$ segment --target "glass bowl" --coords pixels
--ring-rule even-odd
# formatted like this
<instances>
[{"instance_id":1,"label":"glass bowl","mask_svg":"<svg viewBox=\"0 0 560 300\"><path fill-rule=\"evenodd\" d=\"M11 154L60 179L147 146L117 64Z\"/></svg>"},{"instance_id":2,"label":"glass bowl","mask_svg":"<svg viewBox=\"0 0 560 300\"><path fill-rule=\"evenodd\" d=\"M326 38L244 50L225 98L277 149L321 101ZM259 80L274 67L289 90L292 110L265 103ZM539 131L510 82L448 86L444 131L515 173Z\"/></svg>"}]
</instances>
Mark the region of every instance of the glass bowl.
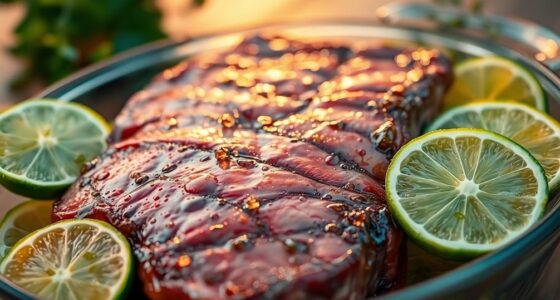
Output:
<instances>
[{"instance_id":1,"label":"glass bowl","mask_svg":"<svg viewBox=\"0 0 560 300\"><path fill-rule=\"evenodd\" d=\"M559 65L553 49L546 49L554 42L560 41L551 32L537 26L498 18L484 19L504 28L503 35L497 39L480 33L479 29L488 24L471 15L458 15L465 18L467 30L449 30L442 27L394 24L402 19L425 22L435 8L426 6L402 6L392 5L377 11L386 24L299 24L270 26L253 30L202 37L180 42L163 41L127 52L108 61L88 68L46 89L38 97L58 98L65 101L77 101L94 108L110 120L116 116L130 95L147 84L153 76L168 67L195 54L231 47L240 41L244 36L257 32L272 32L289 37L306 39L355 40L367 41L380 40L399 43L414 43L447 49L454 56L463 57L489 55L500 55L517 61L532 71L539 79L548 97L549 111L556 119L560 119L560 78L551 70ZM503 248L453 269L443 274L382 296L376 299L457 299L488 298L523 299L532 296L545 297L542 278L560 239L560 221L559 196L551 197L545 217L522 236ZM30 299L34 298L0 276L0 295L7 298ZM522 45L528 41L535 41L544 38L545 44ZM442 14L448 17L453 17L452 13L463 14L455 11Z\"/></svg>"}]
</instances>

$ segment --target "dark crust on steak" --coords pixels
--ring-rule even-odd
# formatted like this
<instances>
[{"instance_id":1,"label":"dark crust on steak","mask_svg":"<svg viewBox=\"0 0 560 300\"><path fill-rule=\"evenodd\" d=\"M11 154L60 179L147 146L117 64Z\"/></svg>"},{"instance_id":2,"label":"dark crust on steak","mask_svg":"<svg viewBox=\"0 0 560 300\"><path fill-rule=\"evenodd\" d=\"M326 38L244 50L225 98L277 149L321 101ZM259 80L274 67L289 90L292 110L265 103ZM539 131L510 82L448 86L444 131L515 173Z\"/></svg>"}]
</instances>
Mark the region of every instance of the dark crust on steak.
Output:
<instances>
[{"instance_id":1,"label":"dark crust on steak","mask_svg":"<svg viewBox=\"0 0 560 300\"><path fill-rule=\"evenodd\" d=\"M54 207L53 220L88 217L105 220L115 226L129 238L137 256L146 294L153 299L360 299L397 287L402 270L403 238L386 207L383 182L389 159L404 143L419 133L420 127L440 109L441 97L451 80L450 64L435 50L407 50L384 47L357 48L353 45L292 41L281 38L257 36L244 41L232 51L205 55L191 59L162 73L144 90L134 95L117 118L110 149L88 165L80 179Z\"/></svg>"}]
</instances>

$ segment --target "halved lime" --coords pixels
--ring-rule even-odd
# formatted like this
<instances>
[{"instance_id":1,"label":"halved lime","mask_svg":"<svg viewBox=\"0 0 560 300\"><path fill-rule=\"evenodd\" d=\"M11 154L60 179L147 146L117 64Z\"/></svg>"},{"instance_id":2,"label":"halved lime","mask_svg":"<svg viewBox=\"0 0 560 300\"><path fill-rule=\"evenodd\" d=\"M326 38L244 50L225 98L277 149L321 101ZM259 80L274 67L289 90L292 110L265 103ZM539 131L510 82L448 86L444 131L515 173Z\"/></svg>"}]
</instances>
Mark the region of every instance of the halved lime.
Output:
<instances>
[{"instance_id":1,"label":"halved lime","mask_svg":"<svg viewBox=\"0 0 560 300\"><path fill-rule=\"evenodd\" d=\"M109 126L103 118L92 110L80 104L51 100L30 100L17 105L0 114L0 183L13 192L25 196L37 199L53 199L60 195L78 176L82 165L103 151L106 146L105 139L109 131Z\"/></svg>"},{"instance_id":2,"label":"halved lime","mask_svg":"<svg viewBox=\"0 0 560 300\"><path fill-rule=\"evenodd\" d=\"M560 182L560 123L546 114L524 104L502 102L504 103L476 103L451 109L439 117L429 126L428 130L452 128L480 128L501 134L520 144L534 156L545 170L549 185L550 191L556 190Z\"/></svg>"},{"instance_id":3,"label":"halved lime","mask_svg":"<svg viewBox=\"0 0 560 300\"><path fill-rule=\"evenodd\" d=\"M537 79L527 70L517 63L504 58L499 57L489 56L490 57L473 58L458 64L455 69L455 80L445 98L445 108L448 109L457 106L475 102L514 101L526 104L542 110L547 110L547 104L544 93Z\"/></svg>"},{"instance_id":4,"label":"halved lime","mask_svg":"<svg viewBox=\"0 0 560 300\"><path fill-rule=\"evenodd\" d=\"M398 151L390 164L386 178L386 191L388 204L394 216L411 238L424 248L445 257L459 259L473 257L495 249L514 239L542 217L548 197L547 180L543 169L535 158L526 150L518 144L503 136L482 129L450 129L434 131L413 140Z\"/></svg>"},{"instance_id":5,"label":"halved lime","mask_svg":"<svg viewBox=\"0 0 560 300\"><path fill-rule=\"evenodd\" d=\"M108 224L97 220L81 219L83 220L70 220L58 222L36 231L26 236L16 244L0 264L0 272L17 285L43 299L117 299L124 295L130 282L133 265L131 250L127 240L115 229Z\"/></svg>"},{"instance_id":6,"label":"halved lime","mask_svg":"<svg viewBox=\"0 0 560 300\"><path fill-rule=\"evenodd\" d=\"M8 211L4 217L0 224L0 259L4 257L13 246L22 238L28 234L36 230L51 224L51 214L53 201L43 201L29 200L19 204Z\"/></svg>"}]
</instances>

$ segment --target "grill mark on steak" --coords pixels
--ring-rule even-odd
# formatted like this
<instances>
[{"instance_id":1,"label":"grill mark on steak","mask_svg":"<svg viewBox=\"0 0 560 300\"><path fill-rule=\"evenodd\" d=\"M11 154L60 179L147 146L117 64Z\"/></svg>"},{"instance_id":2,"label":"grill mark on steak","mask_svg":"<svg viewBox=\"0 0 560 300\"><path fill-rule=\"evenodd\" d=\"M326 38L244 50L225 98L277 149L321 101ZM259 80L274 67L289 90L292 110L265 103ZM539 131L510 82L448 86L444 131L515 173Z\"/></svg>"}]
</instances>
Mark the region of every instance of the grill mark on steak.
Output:
<instances>
[{"instance_id":1,"label":"grill mark on steak","mask_svg":"<svg viewBox=\"0 0 560 300\"><path fill-rule=\"evenodd\" d=\"M432 50L404 50L388 48L356 50L354 45L290 41L279 38L254 37L244 41L232 51L196 57L164 72L145 90L134 95L117 118L111 139L113 144L54 207L53 218L91 217L106 220L125 234L132 242L147 296L156 299L180 298L184 299L251 298L282 299L360 299L398 286L402 252L402 237L387 210L384 197L383 180L389 159L400 146L419 132L421 125L439 109L441 94L451 80L449 63Z\"/></svg>"},{"instance_id":2,"label":"grill mark on steak","mask_svg":"<svg viewBox=\"0 0 560 300\"><path fill-rule=\"evenodd\" d=\"M146 141L153 139L160 141L186 143L193 141L197 142L202 140L204 135L204 145L196 145L206 149L226 148L228 152L235 153L235 157L250 159L265 163L304 176L309 177L319 182L361 192L373 194L378 199L383 199L384 191L379 188L379 183L372 179L359 169L353 161L348 162L337 155L330 154L322 149L310 144L295 140L282 136L271 135L264 133L256 133L250 130L229 129L229 138L223 129L205 124L205 127L196 126L192 127L181 125L181 129L168 131L164 134L158 133L153 136L149 134L141 135L135 138ZM309 165L321 165L322 169L312 169L306 168L305 162L309 162ZM231 131L241 137L232 136ZM348 182L352 182L353 188L349 187Z\"/></svg>"},{"instance_id":3,"label":"grill mark on steak","mask_svg":"<svg viewBox=\"0 0 560 300\"><path fill-rule=\"evenodd\" d=\"M162 117L181 110L188 115L191 108L202 105L207 105L208 111L235 112L247 123L252 123L260 116L265 115L277 120L306 108L318 85L334 76L338 65L346 60L351 53L350 48L343 46L334 46L328 43L316 43L312 44L290 41L284 47L271 49L270 42L278 38L267 39L258 36L245 40L231 52L207 55L194 60L190 60L164 72L144 91L133 96L116 120L116 128L110 140L116 141L128 138L145 124L158 120ZM143 116L145 111L154 112L149 116ZM169 106L165 99L171 100Z\"/></svg>"},{"instance_id":4,"label":"grill mark on steak","mask_svg":"<svg viewBox=\"0 0 560 300\"><path fill-rule=\"evenodd\" d=\"M275 193L285 195L293 193L306 195L310 197L320 197L327 194L328 187L337 187L344 189L337 193L345 198L328 198L335 200L345 200L354 203L356 198L363 202L362 195L371 197L375 201L380 200L379 195L365 191L352 191L346 184L350 178L360 177L367 184L371 185L376 182L356 172L338 172L339 175L348 175L349 179L341 177L338 182L324 182L319 178L315 178L299 174L303 170L295 168L287 168L281 163L275 165L269 161L260 159L250 155L243 154L243 150L233 148L228 143L214 144L190 144L185 142L181 143L171 143L164 139L162 144L158 141L129 141L115 145L115 150L110 155L102 157L101 160L108 159L123 159L132 153L128 149L151 148L160 148L159 151L174 151L176 147L178 152L183 153L184 157L180 160L166 161L166 164L179 165L192 156L199 158L199 165L205 164L219 166L222 171L227 171L232 164L244 169L258 169L271 174L271 180L275 178L275 174L290 174L290 181L295 181L294 177L311 181L315 185L308 190L277 192ZM138 191L143 186L156 180L169 180L165 172L152 170L166 167L159 164L155 167L129 172L130 181L134 180L137 186L130 190L117 192L116 196L124 195ZM79 187L91 186L98 198L103 202L110 202L109 198L103 197L114 193L94 186L97 177L110 177L102 168L101 172L90 175L85 174L81 180L87 182ZM187 176L192 169L185 171L175 168L171 172ZM326 167L330 166L324 161L319 160L314 162ZM233 197L229 194L221 194L211 194L220 197ZM222 166L223 161L227 161L227 166ZM352 182L360 183L359 180L352 179ZM268 155L274 155L274 153L263 152ZM246 166L246 161L251 161L250 165ZM120 186L122 182L117 182L115 186ZM259 195L264 200L268 200L263 195ZM147 179L138 181L145 176ZM236 197L243 196L236 193ZM119 156L123 152L123 158ZM217 159L218 155L223 157ZM269 192L275 189L268 189Z\"/></svg>"}]
</instances>

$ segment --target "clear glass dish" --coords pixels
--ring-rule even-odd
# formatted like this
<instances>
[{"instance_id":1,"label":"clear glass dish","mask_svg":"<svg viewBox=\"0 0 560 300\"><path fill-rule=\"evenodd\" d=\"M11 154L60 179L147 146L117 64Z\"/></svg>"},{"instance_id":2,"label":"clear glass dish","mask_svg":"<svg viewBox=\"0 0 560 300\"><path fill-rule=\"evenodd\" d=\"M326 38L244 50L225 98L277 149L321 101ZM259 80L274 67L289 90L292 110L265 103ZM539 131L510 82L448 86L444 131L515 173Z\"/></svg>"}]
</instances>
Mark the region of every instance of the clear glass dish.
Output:
<instances>
[{"instance_id":1,"label":"clear glass dish","mask_svg":"<svg viewBox=\"0 0 560 300\"><path fill-rule=\"evenodd\" d=\"M178 42L160 42L133 50L104 63L86 69L47 89L38 96L62 99L66 101L77 101L91 106L109 119L114 118L130 95L148 83L153 76L165 68L198 53L214 51L232 46L248 34L259 32L272 32L289 37L310 39L377 41L381 40L400 43L416 43L449 50L452 55L462 57L489 55L501 55L517 61L532 71L539 79L548 96L549 111L556 119L560 119L560 78L546 65L534 58L542 49L534 45L513 49L511 45L501 41L470 33L443 30L438 28L421 29L417 26L411 27L346 23L342 24L306 24L274 26L248 31L217 35ZM521 237L502 249L462 265L445 262L423 254L413 254L423 265L441 265L433 270L451 270L443 274L414 284L376 299L434 299L505 298L510 299L525 298L539 288L539 280L552 256L560 239L560 197L556 194L550 200L545 218ZM0 296L23 299L34 299L1 276L0 279ZM381 12L385 16L406 15L406 11L397 12L386 10ZM549 55L541 60L548 60L549 66L556 67L555 57ZM531 26L510 22L510 26L523 26L524 30L531 30ZM542 31L534 33L541 38L550 39ZM411 267L421 268L416 261ZM417 282L416 278L409 278L410 282ZM418 9L412 13L418 17ZM514 38L518 42L523 39Z\"/></svg>"}]
</instances>

